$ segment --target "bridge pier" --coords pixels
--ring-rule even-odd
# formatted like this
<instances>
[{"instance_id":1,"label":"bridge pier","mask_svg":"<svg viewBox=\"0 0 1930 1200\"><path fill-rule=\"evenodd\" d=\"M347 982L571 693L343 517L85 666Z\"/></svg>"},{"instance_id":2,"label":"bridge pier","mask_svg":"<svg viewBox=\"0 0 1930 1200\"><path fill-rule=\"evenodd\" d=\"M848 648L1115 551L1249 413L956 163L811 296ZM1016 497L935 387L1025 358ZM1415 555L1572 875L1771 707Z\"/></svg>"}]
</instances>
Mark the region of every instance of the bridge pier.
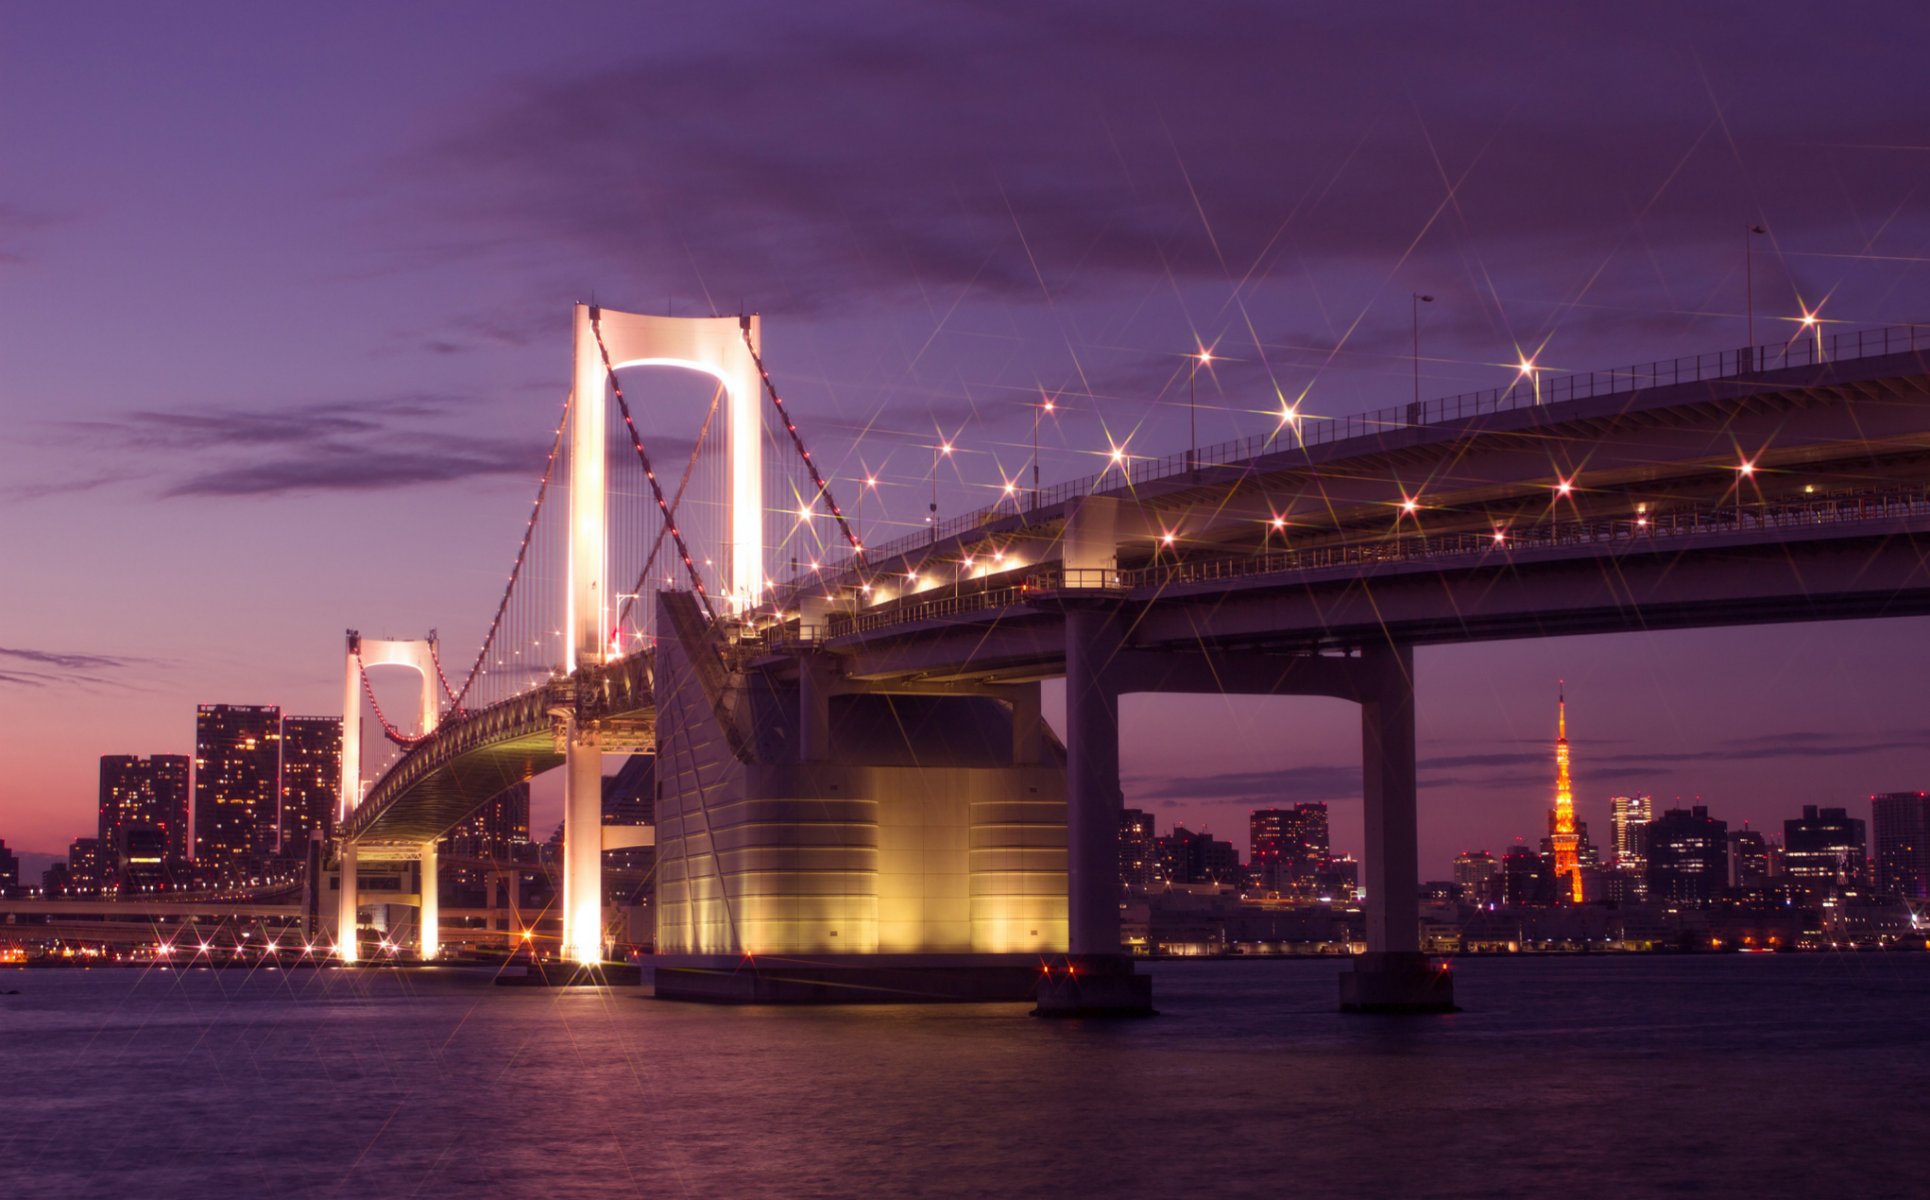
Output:
<instances>
[{"instance_id":1,"label":"bridge pier","mask_svg":"<svg viewBox=\"0 0 1930 1200\"><path fill-rule=\"evenodd\" d=\"M1067 735L1068 954L1063 964L1049 964L1038 985L1036 1014L1044 1016L1140 1015L1151 1014L1151 979L1134 972L1130 959L1121 952L1120 882L1118 844L1123 795L1119 779L1119 687L1115 667L1126 640L1116 604L1101 600L1067 602L1065 614Z\"/></svg>"},{"instance_id":2,"label":"bridge pier","mask_svg":"<svg viewBox=\"0 0 1930 1200\"><path fill-rule=\"evenodd\" d=\"M1418 789L1412 648L1401 645L1368 648L1359 659L1363 768L1367 953L1339 978L1342 1011L1390 1013L1455 1012L1449 967L1430 963L1419 944L1417 819Z\"/></svg>"},{"instance_id":3,"label":"bridge pier","mask_svg":"<svg viewBox=\"0 0 1930 1200\"><path fill-rule=\"evenodd\" d=\"M353 843L344 842L340 849L336 935L337 958L346 965L358 962L359 900L357 880L357 849Z\"/></svg>"},{"instance_id":4,"label":"bridge pier","mask_svg":"<svg viewBox=\"0 0 1930 1200\"><path fill-rule=\"evenodd\" d=\"M440 954L439 905L439 858L437 841L432 839L422 843L419 853L419 879L418 938L420 958L425 962L434 961Z\"/></svg>"},{"instance_id":5,"label":"bridge pier","mask_svg":"<svg viewBox=\"0 0 1930 1200\"><path fill-rule=\"evenodd\" d=\"M600 734L594 727L571 720L565 762L563 908L564 914L563 951L568 958L582 964L600 963L604 955L602 919L602 759Z\"/></svg>"}]
</instances>

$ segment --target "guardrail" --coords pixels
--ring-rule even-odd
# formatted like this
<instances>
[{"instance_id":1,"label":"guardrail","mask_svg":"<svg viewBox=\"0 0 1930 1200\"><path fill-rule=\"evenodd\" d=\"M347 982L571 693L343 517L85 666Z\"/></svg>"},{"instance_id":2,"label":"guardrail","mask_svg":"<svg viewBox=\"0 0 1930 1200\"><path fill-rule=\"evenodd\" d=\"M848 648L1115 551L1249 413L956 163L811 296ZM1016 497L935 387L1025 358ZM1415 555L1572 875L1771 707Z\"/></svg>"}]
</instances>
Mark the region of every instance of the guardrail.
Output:
<instances>
[{"instance_id":1,"label":"guardrail","mask_svg":"<svg viewBox=\"0 0 1930 1200\"><path fill-rule=\"evenodd\" d=\"M1056 592L1135 592L1147 589L1348 567L1453 559L1507 557L1517 552L1569 546L1634 544L1696 536L1757 536L1766 531L1859 523L1913 516L1930 518L1930 501L1922 488L1821 496L1811 499L1664 511L1608 520L1580 520L1502 529L1493 533L1414 534L1377 540L1120 569L1063 569L1052 565L1033 571L1021 585L912 600L897 599L873 611L831 616L830 635L862 632L1009 607Z\"/></svg>"},{"instance_id":2,"label":"guardrail","mask_svg":"<svg viewBox=\"0 0 1930 1200\"><path fill-rule=\"evenodd\" d=\"M1118 466L943 520L937 526L867 548L866 560L873 563L911 552L953 536L1084 496L1227 467L1243 467L1261 455L1287 448L1329 444L1382 434L1391 430L1447 424L1501 412L1557 405L1603 396L1685 383L1744 379L1767 371L1930 350L1930 325L1912 324L1818 336L1803 331L1786 343L1761 345L1582 373L1523 373L1509 385L1333 418L1303 415L1271 434L1251 436L1162 457L1128 458ZM853 572L857 560L847 555L807 576L796 575L785 586L797 587Z\"/></svg>"}]
</instances>

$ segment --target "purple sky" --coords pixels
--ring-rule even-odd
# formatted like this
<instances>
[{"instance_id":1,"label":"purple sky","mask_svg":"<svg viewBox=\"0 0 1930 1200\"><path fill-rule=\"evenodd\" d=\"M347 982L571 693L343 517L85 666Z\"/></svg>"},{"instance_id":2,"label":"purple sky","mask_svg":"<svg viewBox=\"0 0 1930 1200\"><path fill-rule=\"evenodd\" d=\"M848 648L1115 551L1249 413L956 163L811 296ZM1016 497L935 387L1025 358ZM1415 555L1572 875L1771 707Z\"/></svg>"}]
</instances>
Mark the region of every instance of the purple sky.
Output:
<instances>
[{"instance_id":1,"label":"purple sky","mask_svg":"<svg viewBox=\"0 0 1930 1200\"><path fill-rule=\"evenodd\" d=\"M1410 293L1424 290L1423 391L1441 395L1505 383L1520 350L1559 370L1612 366L1742 344L1744 224L1763 222L1753 274L1759 341L1786 334L1802 303L1849 328L1930 319L1930 81L1920 67L1930 11L1911 4L1319 5L463 4L402 6L11 5L0 22L0 838L48 850L91 828L98 754L190 752L196 702L271 703L318 714L339 708L340 632L441 633L458 660L481 634L518 536L568 374L570 302L689 314L760 309L769 364L835 481L867 467L885 479L874 542L920 521L935 429L963 448L941 498L947 512L980 503L1029 460L1030 403L1043 388L1063 398L1042 454L1047 481L1092 471L1109 432L1150 453L1184 447L1187 351L1201 338L1230 359L1200 381L1203 441L1269 430L1276 386L1326 416L1407 399ZM1516 643L1420 652L1424 874L1440 875L1451 852L1545 831L1556 677L1568 679L1578 800L1601 841L1612 791L1700 796L1722 816L1773 825L1799 806L1930 784L1921 691L1930 657L1921 620ZM1358 731L1353 709L1325 701L1133 698L1127 705L1128 800L1245 843L1245 809L1271 801L1330 800L1341 848L1358 849Z\"/></svg>"}]
</instances>

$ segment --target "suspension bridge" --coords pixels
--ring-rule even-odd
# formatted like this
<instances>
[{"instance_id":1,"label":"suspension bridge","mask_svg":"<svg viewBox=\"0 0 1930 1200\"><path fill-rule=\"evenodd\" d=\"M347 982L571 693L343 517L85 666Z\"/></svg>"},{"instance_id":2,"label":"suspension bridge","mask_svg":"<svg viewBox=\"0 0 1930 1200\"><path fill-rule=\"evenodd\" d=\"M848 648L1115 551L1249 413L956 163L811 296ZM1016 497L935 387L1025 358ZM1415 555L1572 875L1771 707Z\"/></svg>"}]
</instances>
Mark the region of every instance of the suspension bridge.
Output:
<instances>
[{"instance_id":1,"label":"suspension bridge","mask_svg":"<svg viewBox=\"0 0 1930 1200\"><path fill-rule=\"evenodd\" d=\"M1566 376L1316 423L1288 410L1274 435L1146 459L1117 450L1097 475L1024 491L881 546L861 542L763 364L758 318L656 318L578 306L574 379L521 543L480 648L459 680L445 672L437 643L348 638L343 775L338 826L339 930L357 929L357 863L413 857L432 881L436 839L507 786L554 767L564 768L563 948L584 964L604 957L602 755L655 753L658 994L747 1001L1037 995L1043 1012L1144 1010L1149 986L1119 953L1119 696L1147 692L1329 696L1357 702L1362 716L1369 952L1342 981L1344 1007L1440 1009L1453 1003L1449 977L1418 953L1414 648L1447 642L1930 613L1930 328L1897 327ZM668 485L622 383L646 366L701 371L717 387L682 478ZM420 701L406 728L370 706L402 756L364 791L357 748L370 668L414 670ZM1040 682L1066 680L1064 740L1040 716ZM421 950L437 953L433 887L422 895ZM802 549L806 567L773 574L775 557ZM697 464L707 443L723 466L706 482Z\"/></svg>"}]
</instances>

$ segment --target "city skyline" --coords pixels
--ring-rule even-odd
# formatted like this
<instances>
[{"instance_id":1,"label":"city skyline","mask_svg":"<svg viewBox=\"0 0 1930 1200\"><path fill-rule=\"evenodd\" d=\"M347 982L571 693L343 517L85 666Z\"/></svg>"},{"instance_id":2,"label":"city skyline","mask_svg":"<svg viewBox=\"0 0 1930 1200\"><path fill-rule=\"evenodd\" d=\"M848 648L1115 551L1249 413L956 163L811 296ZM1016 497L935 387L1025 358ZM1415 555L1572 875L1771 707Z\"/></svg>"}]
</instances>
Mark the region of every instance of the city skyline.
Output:
<instances>
[{"instance_id":1,"label":"city skyline","mask_svg":"<svg viewBox=\"0 0 1930 1200\"><path fill-rule=\"evenodd\" d=\"M655 312L762 311L770 360L836 479L881 477L866 522L879 538L919 527L935 438L957 438L956 469L936 481L945 514L978 504L1031 465L1030 422L1040 394L1060 398L1039 442L1046 482L1089 473L1115 431L1161 453L1183 446L1194 414L1204 442L1268 428L1278 387L1320 417L1509 382L1522 355L1554 373L1649 359L1787 336L1814 305L1832 330L1926 318L1924 156L1907 117L1924 99L1902 36L1810 44L1797 22L1735 22L1672 9L1662 54L1640 7L1569 22L1520 8L1506 48L1421 8L1403 23L1326 13L1317 54L1282 18L1242 9L1215 23L1142 12L1135 27L1046 16L1071 47L985 12L948 22L851 6L870 33L776 13L812 53L755 49L757 87L725 95L704 82L746 51L716 16L577 22L503 6L489 18L519 36L464 41L451 20L420 11L320 28L283 14L236 16L247 57L137 8L104 29L52 10L21 15L0 74L0 112L33 178L0 207L0 303L8 332L5 562L0 663L8 844L51 853L88 825L99 756L185 752L184 706L223 696L325 715L338 705L336 649L344 626L474 645L536 478L565 374L556 348L570 301L596 294ZM1910 697L1930 658L1910 621L1874 621L1421 649L1422 861L1442 862L1477 824L1534 843L1544 830L1545 687L1558 676L1592 698L1574 781L1583 807L1629 788L1692 796L1761 826L1804 803L1859 805L1930 775ZM1335 703L1131 700L1127 704L1127 803L1239 840L1255 803L1330 802L1337 850L1359 850L1357 722ZM651 112L687 95L706 98L705 132L773 170L792 148L847 168L837 179L784 170L740 205L688 212L681 197L714 194L731 160L640 123L585 120L612 107ZM924 134L785 121L783 96L827 86L856 105L885 94ZM952 64L959 38L1011 67L1010 87L982 92ZM1452 82L1526 67L1540 112ZM1648 83L1626 112L1600 112L1591 84ZM1747 64L1800 57L1810 86L1796 90ZM1152 107L1120 80L1157 76L1173 84ZM925 71L911 91L874 51ZM659 408L690 406L689 389L664 383ZM537 823L554 819L554 784L540 782ZM1235 76L1258 91L1235 102L1216 81ZM1330 123L1276 120L1276 113L1346 113ZM1095 229L1068 212L1117 213ZM739 228L775 230L753 250Z\"/></svg>"}]
</instances>

